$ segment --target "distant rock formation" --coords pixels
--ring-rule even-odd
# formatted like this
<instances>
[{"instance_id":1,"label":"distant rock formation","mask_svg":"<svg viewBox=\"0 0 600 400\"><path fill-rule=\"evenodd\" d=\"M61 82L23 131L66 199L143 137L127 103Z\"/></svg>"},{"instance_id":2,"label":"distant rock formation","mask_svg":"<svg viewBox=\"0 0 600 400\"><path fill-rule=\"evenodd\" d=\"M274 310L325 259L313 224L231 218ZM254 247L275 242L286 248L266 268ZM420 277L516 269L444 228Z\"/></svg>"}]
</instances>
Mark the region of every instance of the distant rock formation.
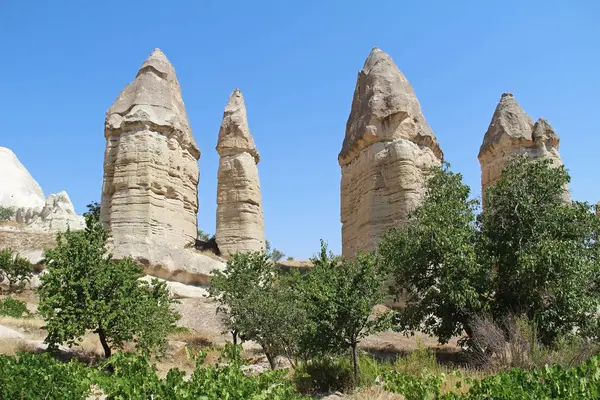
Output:
<instances>
[{"instance_id":1,"label":"distant rock formation","mask_svg":"<svg viewBox=\"0 0 600 400\"><path fill-rule=\"evenodd\" d=\"M104 180L102 189L101 220L111 230L113 251L115 258L130 256L147 267L147 271L165 279L202 282L217 265L211 258L197 254L187 247L193 246L197 235L198 186L199 176L198 162L200 153L191 130L174 67L159 49L155 49L141 67L134 81L125 87L106 114L105 125L106 148L104 162Z\"/></svg>"},{"instance_id":2,"label":"distant rock formation","mask_svg":"<svg viewBox=\"0 0 600 400\"><path fill-rule=\"evenodd\" d=\"M525 113L512 94L504 92L496 108L480 149L478 157L481 167L481 174L482 196L485 192L486 188L500 177L504 164L509 158L519 155L524 155L536 158L547 158L552 160L555 165L563 165L558 151L560 139L546 120L541 118L534 123L530 117Z\"/></svg>"},{"instance_id":3,"label":"distant rock formation","mask_svg":"<svg viewBox=\"0 0 600 400\"><path fill-rule=\"evenodd\" d=\"M374 249L381 235L388 229L406 221L407 215L422 199L427 171L433 166L440 165L443 155L437 140L422 113L420 105L410 84L394 63L390 56L378 48L373 48L358 76L350 114L347 122L345 138L338 159L342 171L341 190L342 253L343 257L353 257L357 251L369 251Z\"/></svg>"},{"instance_id":4,"label":"distant rock formation","mask_svg":"<svg viewBox=\"0 0 600 400\"><path fill-rule=\"evenodd\" d=\"M237 252L258 251L265 249L265 237L261 195L257 164L260 158L248 126L244 99L240 90L236 88L231 95L225 109L217 143L216 149L220 156L218 175L216 230L216 239L219 250L223 256L227 257Z\"/></svg>"},{"instance_id":5,"label":"distant rock formation","mask_svg":"<svg viewBox=\"0 0 600 400\"><path fill-rule=\"evenodd\" d=\"M85 222L83 217L76 214L72 203L67 193L63 191L57 194L51 194L46 199L40 186L30 174L10 149L0 146L0 206L11 208L15 211L14 219L19 225L13 228L27 231L48 232L65 231L68 227L72 230L80 230L85 228Z\"/></svg>"}]
</instances>

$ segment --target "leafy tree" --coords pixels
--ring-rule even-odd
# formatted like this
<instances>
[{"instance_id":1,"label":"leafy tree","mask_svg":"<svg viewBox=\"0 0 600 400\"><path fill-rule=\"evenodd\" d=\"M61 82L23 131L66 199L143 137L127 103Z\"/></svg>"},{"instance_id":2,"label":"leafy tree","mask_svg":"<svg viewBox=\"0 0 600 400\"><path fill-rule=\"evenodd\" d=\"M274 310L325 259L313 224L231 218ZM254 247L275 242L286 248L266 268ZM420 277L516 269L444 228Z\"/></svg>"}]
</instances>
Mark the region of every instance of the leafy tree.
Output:
<instances>
[{"instance_id":1,"label":"leafy tree","mask_svg":"<svg viewBox=\"0 0 600 400\"><path fill-rule=\"evenodd\" d=\"M232 334L235 345L239 336L245 340L253 340L260 344L272 368L275 366L275 358L279 355L284 355L292 361L297 351L297 342L296 337L303 326L304 315L294 283L298 279L294 276L282 276L277 268L265 252L235 253L228 262L225 271L215 271L211 283L210 294L220 302L217 312L222 313L224 322Z\"/></svg>"},{"instance_id":2,"label":"leafy tree","mask_svg":"<svg viewBox=\"0 0 600 400\"><path fill-rule=\"evenodd\" d=\"M92 217L94 222L99 222L100 218L101 204L95 201L93 201L87 205L88 210L84 215L84 216L88 216L88 215Z\"/></svg>"},{"instance_id":3,"label":"leafy tree","mask_svg":"<svg viewBox=\"0 0 600 400\"><path fill-rule=\"evenodd\" d=\"M497 318L512 313L526 316L535 321L539 328L542 341L547 344L552 343L560 335L570 333L577 327L581 333L597 337L600 326L597 312L600 306L600 246L597 235L600 231L600 221L590 204L566 200L566 188L570 178L564 167L554 167L549 160L536 160L518 156L507 163L499 180L486 190L484 201L485 208L477 220L481 234L479 253L486 268L496 271L493 283L494 297L494 311Z\"/></svg>"},{"instance_id":4,"label":"leafy tree","mask_svg":"<svg viewBox=\"0 0 600 400\"><path fill-rule=\"evenodd\" d=\"M427 182L425 198L421 206L410 213L408 222L404 226L392 229L385 234L379 244L379 254L394 280L393 292L406 296L406 307L395 316L396 329L407 332L421 330L428 334L437 336L442 344L465 329L469 332L469 320L473 313L485 308L489 299L489 272L479 264L474 244L476 240L475 213L479 202L469 199L470 188L462 182L462 175L451 172L446 162L443 166L432 169Z\"/></svg>"},{"instance_id":5,"label":"leafy tree","mask_svg":"<svg viewBox=\"0 0 600 400\"><path fill-rule=\"evenodd\" d=\"M153 350L163 352L166 348L166 335L175 328L175 323L180 317L171 307L175 301L171 299L165 283L153 280L151 284L138 280L142 275L142 269L130 259L115 261L104 251L108 233L99 222L95 212L86 213L86 231L68 231L57 234L57 247L46 251L48 273L42 276L39 291L40 300L39 311L46 321L45 329L49 332L45 340L52 349L61 343L76 344L87 331L97 333L107 358L111 356L112 347L121 347L125 342L132 341L136 343L139 350L146 354Z\"/></svg>"},{"instance_id":6,"label":"leafy tree","mask_svg":"<svg viewBox=\"0 0 600 400\"><path fill-rule=\"evenodd\" d=\"M3 250L0 250L0 281L6 280L8 283L8 292L10 293L22 291L26 283L30 281L33 275L33 269L31 263L25 258L21 257L10 249Z\"/></svg>"},{"instance_id":7,"label":"leafy tree","mask_svg":"<svg viewBox=\"0 0 600 400\"><path fill-rule=\"evenodd\" d=\"M15 213L15 212L14 208L2 206L0 206L0 221L3 221L10 220L14 217Z\"/></svg>"},{"instance_id":8,"label":"leafy tree","mask_svg":"<svg viewBox=\"0 0 600 400\"><path fill-rule=\"evenodd\" d=\"M202 230L203 229L198 228L197 232L197 239L205 242L210 240L210 235Z\"/></svg>"},{"instance_id":9,"label":"leafy tree","mask_svg":"<svg viewBox=\"0 0 600 400\"><path fill-rule=\"evenodd\" d=\"M371 253L358 253L356 261L345 260L328 252L326 244L322 239L320 253L312 259L314 267L308 274L303 284L304 299L307 309L307 314L312 331L310 345L315 351L339 353L350 348L352 353L354 376L358 379L358 365L357 348L362 338L385 328L387 315L381 315L375 318L371 318L374 307L383 300L382 286L385 276L379 268L378 259Z\"/></svg>"},{"instance_id":10,"label":"leafy tree","mask_svg":"<svg viewBox=\"0 0 600 400\"><path fill-rule=\"evenodd\" d=\"M285 254L279 250L275 248L272 248L270 243L267 239L265 242L265 252L269 257L269 258L275 262L279 261L285 257Z\"/></svg>"}]
</instances>

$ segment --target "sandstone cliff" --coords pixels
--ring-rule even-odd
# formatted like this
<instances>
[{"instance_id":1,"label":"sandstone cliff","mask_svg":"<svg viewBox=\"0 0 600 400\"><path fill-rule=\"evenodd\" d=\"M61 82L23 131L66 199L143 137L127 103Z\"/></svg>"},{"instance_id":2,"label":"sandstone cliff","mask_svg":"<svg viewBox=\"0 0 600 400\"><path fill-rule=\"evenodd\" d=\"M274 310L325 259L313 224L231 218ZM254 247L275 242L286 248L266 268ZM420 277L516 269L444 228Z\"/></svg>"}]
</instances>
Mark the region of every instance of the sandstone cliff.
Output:
<instances>
[{"instance_id":1,"label":"sandstone cliff","mask_svg":"<svg viewBox=\"0 0 600 400\"><path fill-rule=\"evenodd\" d=\"M237 89L231 94L225 109L217 143L216 149L220 156L218 174L216 229L216 239L219 250L223 256L230 256L236 252L259 251L265 249L265 239L262 203L257 165L260 159L259 155L248 127L245 103L241 91Z\"/></svg>"},{"instance_id":2,"label":"sandstone cliff","mask_svg":"<svg viewBox=\"0 0 600 400\"><path fill-rule=\"evenodd\" d=\"M512 94L504 92L496 108L480 149L478 157L481 167L481 176L482 194L485 193L486 187L497 180L500 176L503 167L506 160L517 155L524 155L537 158L550 158L555 165L563 165L558 151L560 139L547 121L541 118L534 123L530 117L525 113Z\"/></svg>"},{"instance_id":3,"label":"sandstone cliff","mask_svg":"<svg viewBox=\"0 0 600 400\"><path fill-rule=\"evenodd\" d=\"M368 251L374 249L381 235L388 229L404 222L408 214L422 199L427 170L431 167L440 164L443 154L435 136L423 116L420 105L410 84L394 63L390 56L375 47L371 52L358 76L350 114L347 122L344 142L338 160L342 170L341 189L342 253L344 257L353 257L357 251Z\"/></svg>"},{"instance_id":4,"label":"sandstone cliff","mask_svg":"<svg viewBox=\"0 0 600 400\"><path fill-rule=\"evenodd\" d=\"M174 67L159 49L155 49L142 65L133 82L126 86L106 114L105 125L106 148L104 162L104 180L102 189L101 220L111 231L114 258L130 256L147 267L147 271L168 279L203 282L213 268L218 267L212 259L194 253L188 247L194 244L197 234L198 186L199 176L198 161L200 153L191 130Z\"/></svg>"}]
</instances>

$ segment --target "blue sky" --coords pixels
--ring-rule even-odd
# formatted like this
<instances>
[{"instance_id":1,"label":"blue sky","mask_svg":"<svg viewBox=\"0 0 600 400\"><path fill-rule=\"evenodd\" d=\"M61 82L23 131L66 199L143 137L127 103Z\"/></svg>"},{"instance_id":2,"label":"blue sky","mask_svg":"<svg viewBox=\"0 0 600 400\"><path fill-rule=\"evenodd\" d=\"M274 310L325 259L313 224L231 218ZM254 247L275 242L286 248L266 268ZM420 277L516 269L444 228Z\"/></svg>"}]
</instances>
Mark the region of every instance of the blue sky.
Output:
<instances>
[{"instance_id":1,"label":"blue sky","mask_svg":"<svg viewBox=\"0 0 600 400\"><path fill-rule=\"evenodd\" d=\"M104 145L104 114L153 49L159 46L175 66L192 128L200 149L199 226L208 233L215 230L217 156L215 147L223 110L231 91L238 86L245 95L250 128L262 157L259 166L267 237L275 247L296 258L306 258L317 251L320 237L326 240L335 252L340 252L339 190L340 170L337 162L357 75L372 47L377 46L389 53L414 87L424 113L454 170L462 173L475 194L479 196L480 170L476 155L501 93L511 91L530 116L547 118L561 138L560 154L572 175L571 191L575 200L600 201L598 150L600 146L600 95L600 2L594 1L401 1L150 1L36 1L0 0L0 144L13 150L47 194L66 189L80 213L88 202L100 199Z\"/></svg>"}]
</instances>

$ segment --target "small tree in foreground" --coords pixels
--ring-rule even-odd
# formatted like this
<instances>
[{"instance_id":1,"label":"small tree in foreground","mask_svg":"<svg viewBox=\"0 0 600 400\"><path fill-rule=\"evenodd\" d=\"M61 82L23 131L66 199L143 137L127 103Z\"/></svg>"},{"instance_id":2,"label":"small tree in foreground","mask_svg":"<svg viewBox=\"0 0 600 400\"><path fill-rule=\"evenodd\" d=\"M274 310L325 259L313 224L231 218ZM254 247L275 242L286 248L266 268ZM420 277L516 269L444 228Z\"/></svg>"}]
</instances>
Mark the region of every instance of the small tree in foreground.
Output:
<instances>
[{"instance_id":1,"label":"small tree in foreground","mask_svg":"<svg viewBox=\"0 0 600 400\"><path fill-rule=\"evenodd\" d=\"M8 284L8 292L10 293L22 291L26 283L30 281L33 275L33 269L31 263L25 258L21 257L10 249L3 250L0 250L0 282L5 280Z\"/></svg>"},{"instance_id":2,"label":"small tree in foreground","mask_svg":"<svg viewBox=\"0 0 600 400\"><path fill-rule=\"evenodd\" d=\"M326 243L321 240L321 249L318 255L311 260L314 265L303 284L304 301L312 332L308 344L315 351L338 353L351 349L355 381L359 377L357 348L362 338L384 329L387 325L387 314L377 316L373 316L374 307L382 302L384 295L382 288L385 276L380 269L377 258L369 253L358 254L355 261L344 260L328 252Z\"/></svg>"},{"instance_id":3,"label":"small tree in foreground","mask_svg":"<svg viewBox=\"0 0 600 400\"><path fill-rule=\"evenodd\" d=\"M57 234L57 247L46 251L48 273L42 276L39 291L40 300L39 311L45 320L48 334L45 340L51 349L62 343L76 344L88 330L97 333L107 358L111 356L113 347L121 347L125 342L134 341L139 351L146 353L156 350L162 353L166 348L166 335L175 328L175 323L181 316L171 309L173 303L165 283L153 280L151 284L139 280L143 270L130 259L115 261L104 251L108 234L99 222L95 213L86 213L86 230L75 232L68 230L64 233Z\"/></svg>"},{"instance_id":4,"label":"small tree in foreground","mask_svg":"<svg viewBox=\"0 0 600 400\"><path fill-rule=\"evenodd\" d=\"M14 217L15 213L15 212L14 208L2 206L0 206L0 221L5 221L10 220Z\"/></svg>"}]
</instances>

